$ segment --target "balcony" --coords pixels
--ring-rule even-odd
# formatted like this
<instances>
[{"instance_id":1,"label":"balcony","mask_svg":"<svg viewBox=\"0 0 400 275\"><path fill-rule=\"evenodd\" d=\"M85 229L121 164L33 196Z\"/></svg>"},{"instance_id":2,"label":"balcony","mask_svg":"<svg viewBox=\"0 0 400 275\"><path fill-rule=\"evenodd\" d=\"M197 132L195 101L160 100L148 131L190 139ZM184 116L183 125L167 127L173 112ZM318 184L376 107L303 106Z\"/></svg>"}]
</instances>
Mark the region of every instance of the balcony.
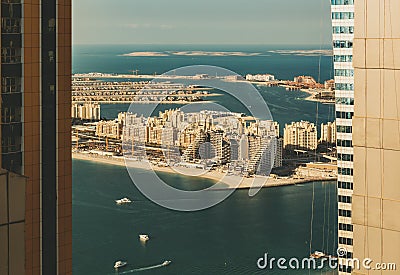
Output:
<instances>
[{"instance_id":1,"label":"balcony","mask_svg":"<svg viewBox=\"0 0 400 275\"><path fill-rule=\"evenodd\" d=\"M13 18L7 17L1 19L2 23L2 33L5 34L17 34L21 33L21 19L19 18Z\"/></svg>"},{"instance_id":2,"label":"balcony","mask_svg":"<svg viewBox=\"0 0 400 275\"><path fill-rule=\"evenodd\" d=\"M16 64L21 63L21 49L19 48L3 47L1 53L1 60L2 64Z\"/></svg>"}]
</instances>

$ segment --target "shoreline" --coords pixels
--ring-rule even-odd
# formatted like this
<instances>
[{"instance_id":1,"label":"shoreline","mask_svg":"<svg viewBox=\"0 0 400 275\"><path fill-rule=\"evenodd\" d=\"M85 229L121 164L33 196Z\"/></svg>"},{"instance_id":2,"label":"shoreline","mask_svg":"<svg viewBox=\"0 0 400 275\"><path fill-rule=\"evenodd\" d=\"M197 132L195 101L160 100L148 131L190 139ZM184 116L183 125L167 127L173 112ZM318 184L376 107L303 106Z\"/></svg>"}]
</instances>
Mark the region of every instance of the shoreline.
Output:
<instances>
[{"instance_id":1,"label":"shoreline","mask_svg":"<svg viewBox=\"0 0 400 275\"><path fill-rule=\"evenodd\" d=\"M222 172L213 170L195 176L198 177L205 178L216 182L216 184L223 185L219 188L213 190L240 189L248 189L253 185L253 181L257 178L257 182L263 181L263 188L294 185L318 181L336 181L336 178L332 178L312 177L300 179L290 178L275 178L263 176L259 176L248 178L237 176L229 176ZM125 161L123 157L110 157L84 153L72 152L72 159L96 162L110 165L125 166ZM149 164L145 162L133 161L129 161L129 166L136 169L151 170L158 172L169 173L176 173L178 172L170 167L163 167L151 165L150 169ZM198 173L203 170L195 169L188 169L180 167L176 169L183 170L190 172L195 172ZM189 177L192 175L185 175Z\"/></svg>"}]
</instances>

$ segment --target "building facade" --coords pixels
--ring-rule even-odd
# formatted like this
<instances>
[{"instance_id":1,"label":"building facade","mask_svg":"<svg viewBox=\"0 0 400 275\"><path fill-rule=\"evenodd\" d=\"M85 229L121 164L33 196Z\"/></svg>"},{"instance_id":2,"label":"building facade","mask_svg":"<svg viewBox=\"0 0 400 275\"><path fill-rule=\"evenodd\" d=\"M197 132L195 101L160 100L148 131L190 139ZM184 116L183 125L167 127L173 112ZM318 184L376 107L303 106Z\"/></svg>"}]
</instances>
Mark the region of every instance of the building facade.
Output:
<instances>
[{"instance_id":1,"label":"building facade","mask_svg":"<svg viewBox=\"0 0 400 275\"><path fill-rule=\"evenodd\" d=\"M317 129L314 124L307 121L302 121L298 122L293 122L290 124L286 124L284 130L284 148L287 150L292 150L296 149L303 150L315 150L318 144L317 135Z\"/></svg>"},{"instance_id":2,"label":"building facade","mask_svg":"<svg viewBox=\"0 0 400 275\"><path fill-rule=\"evenodd\" d=\"M354 187L352 211L352 220L354 227L354 258L364 259L368 258L372 259L371 270L364 269L354 270L352 274L398 274L400 262L400 182L398 178L400 153L400 0L389 0L362 1L358 0L355 4L355 22L354 57L355 79L355 111L353 120L354 170ZM376 263L388 264L395 263L398 270L374 270Z\"/></svg>"},{"instance_id":3,"label":"building facade","mask_svg":"<svg viewBox=\"0 0 400 275\"><path fill-rule=\"evenodd\" d=\"M353 54L354 22L354 0L331 0L331 12L333 35L333 53L335 88L337 137L337 154L343 157L338 161L338 238L339 247L345 248L348 253L339 257L339 274L347 274L351 273L352 269L346 262L346 258L352 258L353 252L353 230L351 206L353 189L353 158L352 135L352 119L354 112L354 83Z\"/></svg>"},{"instance_id":4,"label":"building facade","mask_svg":"<svg viewBox=\"0 0 400 275\"><path fill-rule=\"evenodd\" d=\"M100 104L96 103L85 103L81 104L77 103L72 104L71 112L72 118L74 118L86 120L100 120L101 116L100 115Z\"/></svg>"},{"instance_id":5,"label":"building facade","mask_svg":"<svg viewBox=\"0 0 400 275\"><path fill-rule=\"evenodd\" d=\"M334 143L336 143L336 130L337 132L336 122L329 122L326 124L321 123L321 139L320 137L321 142Z\"/></svg>"},{"instance_id":6,"label":"building facade","mask_svg":"<svg viewBox=\"0 0 400 275\"><path fill-rule=\"evenodd\" d=\"M26 178L22 176L0 168L0 274L4 275L25 274L25 252L25 204L26 198L25 194L26 184Z\"/></svg>"},{"instance_id":7,"label":"building facade","mask_svg":"<svg viewBox=\"0 0 400 275\"><path fill-rule=\"evenodd\" d=\"M25 221L25 251L20 251L25 257L25 263L18 263L25 266L25 274L72 274L72 231L71 132L71 1L35 0L24 1L16 0L3 0L1 6L2 29L1 33L1 168L23 175L27 178L26 188Z\"/></svg>"}]
</instances>

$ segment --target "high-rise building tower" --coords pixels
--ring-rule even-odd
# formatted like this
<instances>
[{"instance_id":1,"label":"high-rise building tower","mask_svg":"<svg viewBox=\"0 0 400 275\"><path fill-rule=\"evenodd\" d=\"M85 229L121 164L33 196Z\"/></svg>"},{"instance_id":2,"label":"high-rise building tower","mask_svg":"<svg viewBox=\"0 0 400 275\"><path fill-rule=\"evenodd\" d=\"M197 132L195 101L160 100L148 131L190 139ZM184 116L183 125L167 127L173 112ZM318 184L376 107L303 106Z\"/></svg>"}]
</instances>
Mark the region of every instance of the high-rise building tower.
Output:
<instances>
[{"instance_id":1,"label":"high-rise building tower","mask_svg":"<svg viewBox=\"0 0 400 275\"><path fill-rule=\"evenodd\" d=\"M71 87L71 0L59 0L1 0L1 122L1 168L26 176L25 247L21 253L25 253L25 263L18 263L25 266L25 274L72 274L72 248L71 201L72 195L71 172L71 139L70 135Z\"/></svg>"},{"instance_id":2,"label":"high-rise building tower","mask_svg":"<svg viewBox=\"0 0 400 275\"><path fill-rule=\"evenodd\" d=\"M339 256L339 274L346 274L351 273L352 268L346 264L346 258L353 258L353 229L351 208L353 189L353 158L352 135L352 119L354 112L354 85L353 52L354 24L354 0L331 0L331 12L333 35L333 51L334 67L335 89L336 107L337 143L338 165L338 238L339 247L345 248L348 252L346 255Z\"/></svg>"},{"instance_id":3,"label":"high-rise building tower","mask_svg":"<svg viewBox=\"0 0 400 275\"><path fill-rule=\"evenodd\" d=\"M385 0L359 1L355 2L355 25L354 54L355 82L355 110L353 122L354 132L353 136L354 154L354 188L352 212L354 228L354 258L362 259L367 258L371 259L370 269L353 270L353 274L399 274L400 256L400 182L399 178L400 148L400 0ZM379 270L377 264L387 268ZM396 264L396 270L392 267L388 264Z\"/></svg>"}]
</instances>

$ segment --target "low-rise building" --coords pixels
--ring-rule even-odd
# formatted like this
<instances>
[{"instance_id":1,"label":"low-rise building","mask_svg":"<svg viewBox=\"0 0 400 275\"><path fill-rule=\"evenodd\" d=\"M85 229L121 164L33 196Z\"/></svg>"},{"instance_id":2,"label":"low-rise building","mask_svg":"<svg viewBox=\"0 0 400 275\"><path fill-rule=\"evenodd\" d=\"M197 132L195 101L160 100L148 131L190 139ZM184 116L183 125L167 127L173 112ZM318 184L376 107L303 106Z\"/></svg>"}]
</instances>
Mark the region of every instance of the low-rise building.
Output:
<instances>
[{"instance_id":1,"label":"low-rise building","mask_svg":"<svg viewBox=\"0 0 400 275\"><path fill-rule=\"evenodd\" d=\"M248 74L246 76L246 80L249 81L255 81L266 82L273 81L275 80L275 76L270 74L258 74L254 75Z\"/></svg>"}]
</instances>

